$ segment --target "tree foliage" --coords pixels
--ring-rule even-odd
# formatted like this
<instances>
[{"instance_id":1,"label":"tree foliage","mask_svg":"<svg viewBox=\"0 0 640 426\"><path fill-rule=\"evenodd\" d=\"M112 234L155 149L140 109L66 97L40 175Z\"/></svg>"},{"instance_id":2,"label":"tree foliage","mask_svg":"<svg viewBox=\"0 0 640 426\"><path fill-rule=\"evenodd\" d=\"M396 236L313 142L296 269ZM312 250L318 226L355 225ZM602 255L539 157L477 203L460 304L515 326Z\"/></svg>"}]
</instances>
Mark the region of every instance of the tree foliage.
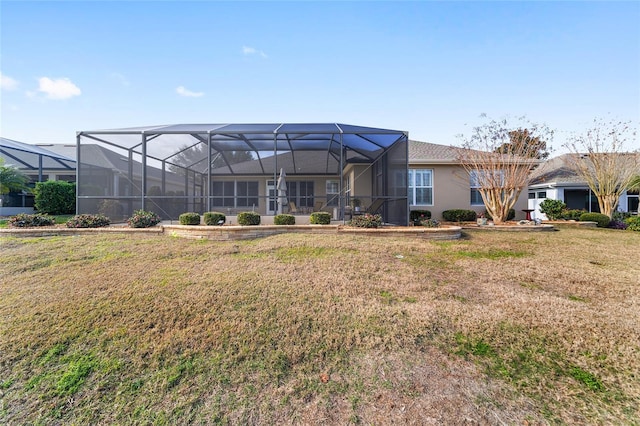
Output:
<instances>
[{"instance_id":1,"label":"tree foliage","mask_svg":"<svg viewBox=\"0 0 640 426\"><path fill-rule=\"evenodd\" d=\"M548 150L546 141L542 140L540 136L533 136L529 130L520 128L509 132L509 141L503 143L495 149L495 152L504 154L523 155L538 159L547 159L551 153Z\"/></svg>"},{"instance_id":2,"label":"tree foliage","mask_svg":"<svg viewBox=\"0 0 640 426\"><path fill-rule=\"evenodd\" d=\"M566 158L567 166L575 172L581 179L585 181L597 199L601 213L611 218L616 210L620 197L623 192L631 188L640 170L640 151L627 151L626 145L636 139L637 132L636 128L632 127L631 122L625 122L612 120L594 119L592 127L588 129L583 133L572 136L566 146L573 153Z\"/></svg>"},{"instance_id":3,"label":"tree foliage","mask_svg":"<svg viewBox=\"0 0 640 426\"><path fill-rule=\"evenodd\" d=\"M186 168L204 173L208 170L208 152L207 154L208 145L201 143L190 147L188 146L183 146L179 149L179 153L168 160L173 164L169 168L178 174ZM251 151L241 151L212 152L212 160L211 169L214 169L227 166L229 164L236 164L241 162L253 160L253 156Z\"/></svg>"},{"instance_id":4,"label":"tree foliage","mask_svg":"<svg viewBox=\"0 0 640 426\"><path fill-rule=\"evenodd\" d=\"M501 223L508 220L509 210L513 208L522 190L527 187L531 170L539 164L540 159L548 156L547 148L553 137L553 132L545 125L533 123L524 118L494 120L482 115L489 121L473 129L470 136L462 136L463 146L458 152L458 159L482 197L487 212L492 216L495 223ZM514 125L508 122L516 120Z\"/></svg>"},{"instance_id":5,"label":"tree foliage","mask_svg":"<svg viewBox=\"0 0 640 426\"><path fill-rule=\"evenodd\" d=\"M30 179L20 170L12 166L6 166L3 158L0 158L0 196L11 192L30 191L28 184Z\"/></svg>"}]
</instances>

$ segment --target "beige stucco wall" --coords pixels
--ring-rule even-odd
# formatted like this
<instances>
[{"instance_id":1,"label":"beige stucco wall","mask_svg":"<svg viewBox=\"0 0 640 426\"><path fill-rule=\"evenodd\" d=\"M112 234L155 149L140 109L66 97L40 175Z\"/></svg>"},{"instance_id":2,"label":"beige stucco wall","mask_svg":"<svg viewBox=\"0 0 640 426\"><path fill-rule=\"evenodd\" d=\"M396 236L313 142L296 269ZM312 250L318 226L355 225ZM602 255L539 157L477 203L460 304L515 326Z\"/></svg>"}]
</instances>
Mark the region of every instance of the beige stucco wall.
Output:
<instances>
[{"instance_id":1,"label":"beige stucco wall","mask_svg":"<svg viewBox=\"0 0 640 426\"><path fill-rule=\"evenodd\" d=\"M446 210L455 209L467 209L474 210L478 213L485 212L485 206L472 206L470 202L470 186L468 174L462 167L456 165L446 164L441 165L409 165L411 169L433 169L433 205L423 206L417 206L411 205L409 209L414 210L418 209L431 211L433 219L442 219L442 212ZM526 208L527 204L527 194L525 190L520 196L514 207L516 211L516 219L524 219L525 215L521 210Z\"/></svg>"}]
</instances>

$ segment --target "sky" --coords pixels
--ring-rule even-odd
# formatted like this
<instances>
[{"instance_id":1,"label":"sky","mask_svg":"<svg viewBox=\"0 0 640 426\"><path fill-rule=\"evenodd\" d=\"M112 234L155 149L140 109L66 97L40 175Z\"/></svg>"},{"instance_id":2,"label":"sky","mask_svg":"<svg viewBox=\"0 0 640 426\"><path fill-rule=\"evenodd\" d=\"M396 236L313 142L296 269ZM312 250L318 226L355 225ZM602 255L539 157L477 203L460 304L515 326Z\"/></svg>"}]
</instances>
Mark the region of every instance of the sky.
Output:
<instances>
[{"instance_id":1,"label":"sky","mask_svg":"<svg viewBox=\"0 0 640 426\"><path fill-rule=\"evenodd\" d=\"M181 1L0 1L0 6L0 136L28 143L75 143L76 131L186 123L282 123L333 122L408 131L411 139L447 145L460 145L459 135L470 135L472 127L483 123L482 114L498 119L522 116L555 129L554 153L562 153L562 146L572 135L583 133L596 118L640 122L640 2L396 1L253 2ZM640 148L637 136L628 147Z\"/></svg>"}]
</instances>

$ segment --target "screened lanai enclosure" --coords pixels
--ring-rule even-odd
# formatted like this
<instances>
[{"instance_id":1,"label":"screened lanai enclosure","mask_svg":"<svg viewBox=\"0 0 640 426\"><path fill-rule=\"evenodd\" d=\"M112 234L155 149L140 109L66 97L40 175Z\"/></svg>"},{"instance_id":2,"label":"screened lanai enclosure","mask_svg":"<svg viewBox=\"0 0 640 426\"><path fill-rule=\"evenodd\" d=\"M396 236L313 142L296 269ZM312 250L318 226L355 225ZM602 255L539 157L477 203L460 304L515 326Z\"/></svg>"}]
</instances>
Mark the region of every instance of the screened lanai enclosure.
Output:
<instances>
[{"instance_id":1,"label":"screened lanai enclosure","mask_svg":"<svg viewBox=\"0 0 640 426\"><path fill-rule=\"evenodd\" d=\"M367 211L381 214L384 222L400 225L408 225L407 175L408 171L408 136L406 132L333 123L321 124L185 124L77 132L77 213L104 213L114 221L125 219L138 209L154 211L164 219L176 220L181 213L217 211L230 215L252 210L262 215L274 215L279 213L308 214L314 211L326 211L339 221Z\"/></svg>"}]
</instances>

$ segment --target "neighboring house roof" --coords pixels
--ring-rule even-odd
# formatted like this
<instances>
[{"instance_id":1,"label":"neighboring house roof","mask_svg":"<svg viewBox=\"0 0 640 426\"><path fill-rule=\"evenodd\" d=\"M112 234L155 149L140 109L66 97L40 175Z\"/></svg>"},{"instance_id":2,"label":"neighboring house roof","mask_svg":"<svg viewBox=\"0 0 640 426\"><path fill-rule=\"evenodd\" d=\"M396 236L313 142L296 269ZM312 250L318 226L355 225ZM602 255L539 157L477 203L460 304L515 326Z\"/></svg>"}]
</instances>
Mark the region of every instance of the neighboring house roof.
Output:
<instances>
[{"instance_id":1,"label":"neighboring house roof","mask_svg":"<svg viewBox=\"0 0 640 426\"><path fill-rule=\"evenodd\" d=\"M6 160L7 164L12 164L19 169L24 170L39 170L41 165L43 169L54 170L75 170L75 162L74 157L63 155L36 145L29 144L5 138L0 138L0 153Z\"/></svg>"},{"instance_id":2,"label":"neighboring house roof","mask_svg":"<svg viewBox=\"0 0 640 426\"><path fill-rule=\"evenodd\" d=\"M586 182L573 171L569 165L572 159L583 154L570 153L561 155L548 160L533 171L530 177L530 186L543 185L553 185L557 186L570 185L582 185L587 186ZM638 171L640 175L640 168Z\"/></svg>"},{"instance_id":3,"label":"neighboring house roof","mask_svg":"<svg viewBox=\"0 0 640 426\"><path fill-rule=\"evenodd\" d=\"M82 144L81 160L82 164L87 164L96 167L107 169L113 172L128 173L128 157L96 144ZM47 146L50 150L76 158L76 146L67 144L55 144ZM148 176L161 179L163 171L155 167L147 167ZM133 171L135 176L140 176L142 165L139 161L133 160ZM182 182L184 178L168 171L166 176L171 180L175 182Z\"/></svg>"},{"instance_id":4,"label":"neighboring house roof","mask_svg":"<svg viewBox=\"0 0 640 426\"><path fill-rule=\"evenodd\" d=\"M533 171L530 177L530 185L553 184L584 184L584 181L567 165L567 161L571 156L575 156L578 154L564 154L548 160Z\"/></svg>"}]
</instances>

